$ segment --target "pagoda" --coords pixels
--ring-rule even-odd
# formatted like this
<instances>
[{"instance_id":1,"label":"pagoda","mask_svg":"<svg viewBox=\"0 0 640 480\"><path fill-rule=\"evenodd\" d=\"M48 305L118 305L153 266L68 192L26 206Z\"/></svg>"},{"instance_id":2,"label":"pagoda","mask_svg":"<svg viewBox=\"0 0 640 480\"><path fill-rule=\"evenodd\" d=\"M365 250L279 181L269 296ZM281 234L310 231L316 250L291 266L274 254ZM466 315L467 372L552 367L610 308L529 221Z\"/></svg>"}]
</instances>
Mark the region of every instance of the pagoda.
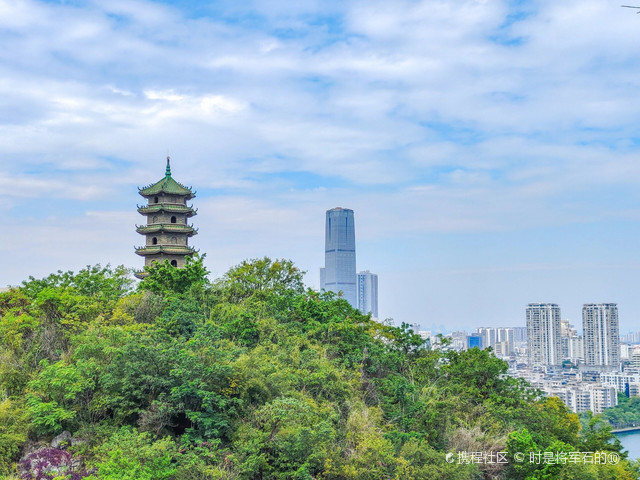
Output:
<instances>
[{"instance_id":1,"label":"pagoda","mask_svg":"<svg viewBox=\"0 0 640 480\"><path fill-rule=\"evenodd\" d=\"M138 212L146 217L146 225L137 226L137 232L146 237L146 242L144 246L136 247L136 254L145 257L145 267L155 262L167 261L175 267L182 268L186 262L186 257L194 254L195 250L188 245L188 239L198 232L193 226L188 224L188 219L196 214L197 210L187 205L187 201L195 197L195 193L189 188L174 180L171 174L170 159L168 156L165 177L153 184L139 190L139 194L147 201L146 205L138 206ZM134 274L139 278L143 278L148 274L144 271Z\"/></svg>"}]
</instances>

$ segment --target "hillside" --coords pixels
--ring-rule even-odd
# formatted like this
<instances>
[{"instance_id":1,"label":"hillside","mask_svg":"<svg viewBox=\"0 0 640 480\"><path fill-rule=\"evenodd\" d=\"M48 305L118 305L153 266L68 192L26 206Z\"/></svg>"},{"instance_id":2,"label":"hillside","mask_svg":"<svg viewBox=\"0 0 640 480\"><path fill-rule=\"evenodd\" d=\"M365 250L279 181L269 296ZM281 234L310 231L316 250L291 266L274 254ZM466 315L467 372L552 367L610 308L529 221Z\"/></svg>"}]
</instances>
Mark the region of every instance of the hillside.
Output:
<instances>
[{"instance_id":1,"label":"hillside","mask_svg":"<svg viewBox=\"0 0 640 480\"><path fill-rule=\"evenodd\" d=\"M620 453L620 445L611 442L610 428L596 418L586 430L559 400L541 398L527 384L504 375L508 366L488 351L432 352L406 325L398 328L376 322L330 294L321 294L304 288L301 272L289 261L263 259L244 262L210 283L200 258L179 270L167 265L156 266L136 288L126 268L89 267L75 274L59 272L43 279L30 278L20 287L0 294L0 474L4 478L53 478L94 480L281 479L405 479L638 479L639 466L623 459L617 464L529 463L530 452L597 452ZM507 462L484 461L458 452L507 452ZM64 431L70 434L58 438L52 447L50 441ZM526 455L527 462L518 462L518 451Z\"/></svg>"}]
</instances>

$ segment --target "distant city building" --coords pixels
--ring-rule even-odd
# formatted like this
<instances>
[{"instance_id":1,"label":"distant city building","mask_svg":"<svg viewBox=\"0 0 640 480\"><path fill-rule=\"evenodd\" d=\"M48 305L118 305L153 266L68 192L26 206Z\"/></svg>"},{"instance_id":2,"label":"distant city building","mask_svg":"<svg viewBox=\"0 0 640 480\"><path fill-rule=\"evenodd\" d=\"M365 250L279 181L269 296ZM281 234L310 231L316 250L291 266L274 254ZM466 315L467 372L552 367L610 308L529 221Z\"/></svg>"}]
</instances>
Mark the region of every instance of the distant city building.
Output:
<instances>
[{"instance_id":1,"label":"distant city building","mask_svg":"<svg viewBox=\"0 0 640 480\"><path fill-rule=\"evenodd\" d=\"M526 310L527 339L529 362L529 366L536 367L560 365L562 362L562 351L560 309L557 304L547 303L529 303Z\"/></svg>"},{"instance_id":2,"label":"distant city building","mask_svg":"<svg viewBox=\"0 0 640 480\"><path fill-rule=\"evenodd\" d=\"M577 335L577 336L566 337L567 347L567 355L565 358L576 364L584 362L584 347L583 336ZM563 337L563 342L565 340ZM564 342L563 347L564 349Z\"/></svg>"},{"instance_id":3,"label":"distant city building","mask_svg":"<svg viewBox=\"0 0 640 480\"><path fill-rule=\"evenodd\" d=\"M320 285L322 290L338 293L342 292L342 297L350 303L354 308L358 308L355 238L354 210L337 207L326 211L325 238L325 266L320 271Z\"/></svg>"},{"instance_id":4,"label":"distant city building","mask_svg":"<svg viewBox=\"0 0 640 480\"><path fill-rule=\"evenodd\" d=\"M367 270L358 273L357 276L358 303L358 307L361 312L365 314L371 314L372 318L377 319L378 317L378 276Z\"/></svg>"},{"instance_id":5,"label":"distant city building","mask_svg":"<svg viewBox=\"0 0 640 480\"><path fill-rule=\"evenodd\" d=\"M432 333L432 331L428 330L415 330L414 328L414 333L416 333L423 339L427 340L427 339L431 340L433 336Z\"/></svg>"},{"instance_id":6,"label":"distant city building","mask_svg":"<svg viewBox=\"0 0 640 480\"><path fill-rule=\"evenodd\" d=\"M620 359L623 361L627 360L626 361L630 360L632 355L634 351L634 347L635 346L624 343L621 342L619 346L620 346Z\"/></svg>"},{"instance_id":7,"label":"distant city building","mask_svg":"<svg viewBox=\"0 0 640 480\"><path fill-rule=\"evenodd\" d=\"M483 349L482 337L480 334L476 333L477 334L472 334L468 336L467 341L467 345L468 349L475 348Z\"/></svg>"},{"instance_id":8,"label":"distant city building","mask_svg":"<svg viewBox=\"0 0 640 480\"><path fill-rule=\"evenodd\" d=\"M139 194L147 201L146 205L138 207L138 212L146 217L146 225L137 226L137 232L145 236L145 246L135 248L137 254L145 257L145 267L155 262L167 261L175 267L181 268L185 265L186 257L194 254L195 250L188 245L188 239L197 233L193 226L188 224L188 219L197 214L192 206L187 206L187 201L195 197L192 190L173 179L171 173L170 160L167 156L165 176L157 182L139 190ZM135 274L138 278L144 278L147 274L143 271Z\"/></svg>"},{"instance_id":9,"label":"distant city building","mask_svg":"<svg viewBox=\"0 0 640 480\"><path fill-rule=\"evenodd\" d=\"M601 304L585 304L582 311L583 317L584 346L585 364L588 366L619 368L620 362L619 328L618 323L618 312L617 305L613 303L605 303Z\"/></svg>"},{"instance_id":10,"label":"distant city building","mask_svg":"<svg viewBox=\"0 0 640 480\"><path fill-rule=\"evenodd\" d=\"M451 340L451 348L454 350L459 351L467 349L468 336L466 331L455 331L445 336Z\"/></svg>"},{"instance_id":11,"label":"distant city building","mask_svg":"<svg viewBox=\"0 0 640 480\"><path fill-rule=\"evenodd\" d=\"M565 320L561 320L561 336L570 336L574 334L577 334L577 332L570 323L570 320L566 319Z\"/></svg>"},{"instance_id":12,"label":"distant city building","mask_svg":"<svg viewBox=\"0 0 640 480\"><path fill-rule=\"evenodd\" d=\"M568 360L575 364L583 363L583 346L582 337L578 335L577 330L571 325L569 320L561 320L561 332L562 356L563 360Z\"/></svg>"},{"instance_id":13,"label":"distant city building","mask_svg":"<svg viewBox=\"0 0 640 480\"><path fill-rule=\"evenodd\" d=\"M640 372L625 372L614 371L610 372L601 373L598 380L604 385L615 387L618 392L627 394L629 396L634 396L638 393L629 393L630 388L633 392L637 391L640 384Z\"/></svg>"},{"instance_id":14,"label":"distant city building","mask_svg":"<svg viewBox=\"0 0 640 480\"><path fill-rule=\"evenodd\" d=\"M526 342L527 340L527 328L525 327L513 327L514 335L514 342Z\"/></svg>"},{"instance_id":15,"label":"distant city building","mask_svg":"<svg viewBox=\"0 0 640 480\"><path fill-rule=\"evenodd\" d=\"M482 348L492 348L497 356L502 357L506 357L512 355L514 352L514 343L515 333L513 327L480 327L476 329L476 333L481 339Z\"/></svg>"},{"instance_id":16,"label":"distant city building","mask_svg":"<svg viewBox=\"0 0 640 480\"><path fill-rule=\"evenodd\" d=\"M546 395L559 397L566 404L569 409L575 413L590 411L594 414L599 414L606 408L614 407L618 404L617 397L617 392L614 387L595 384L576 384L572 385L547 387L543 389Z\"/></svg>"},{"instance_id":17,"label":"distant city building","mask_svg":"<svg viewBox=\"0 0 640 480\"><path fill-rule=\"evenodd\" d=\"M626 334L620 336L621 341L631 344L640 344L640 331L635 331L637 332L630 332Z\"/></svg>"},{"instance_id":18,"label":"distant city building","mask_svg":"<svg viewBox=\"0 0 640 480\"><path fill-rule=\"evenodd\" d=\"M495 344L493 348L495 355L499 358L510 357L513 353L512 343L508 341L500 341Z\"/></svg>"},{"instance_id":19,"label":"distant city building","mask_svg":"<svg viewBox=\"0 0 640 480\"><path fill-rule=\"evenodd\" d=\"M640 353L633 353L631 356L631 368L635 369L636 371L640 371Z\"/></svg>"},{"instance_id":20,"label":"distant city building","mask_svg":"<svg viewBox=\"0 0 640 480\"><path fill-rule=\"evenodd\" d=\"M480 327L476 329L476 333L481 336L483 348L493 348L497 340L497 329L492 327Z\"/></svg>"}]
</instances>

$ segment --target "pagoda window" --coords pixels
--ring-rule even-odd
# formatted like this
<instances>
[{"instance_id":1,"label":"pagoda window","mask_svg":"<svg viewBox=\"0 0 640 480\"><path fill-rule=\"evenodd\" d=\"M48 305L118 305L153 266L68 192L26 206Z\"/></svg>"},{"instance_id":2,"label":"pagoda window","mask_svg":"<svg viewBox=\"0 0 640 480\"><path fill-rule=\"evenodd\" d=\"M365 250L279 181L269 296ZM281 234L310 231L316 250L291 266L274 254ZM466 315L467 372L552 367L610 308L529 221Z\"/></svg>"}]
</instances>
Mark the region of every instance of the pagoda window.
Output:
<instances>
[{"instance_id":1,"label":"pagoda window","mask_svg":"<svg viewBox=\"0 0 640 480\"><path fill-rule=\"evenodd\" d=\"M158 221L158 216L154 216L152 221L153 223L157 223Z\"/></svg>"},{"instance_id":2,"label":"pagoda window","mask_svg":"<svg viewBox=\"0 0 640 480\"><path fill-rule=\"evenodd\" d=\"M172 216L171 219L171 223L174 223L175 224L177 220L176 217L177 216Z\"/></svg>"},{"instance_id":3,"label":"pagoda window","mask_svg":"<svg viewBox=\"0 0 640 480\"><path fill-rule=\"evenodd\" d=\"M171 263L171 264L173 267L177 267L177 262L176 260L172 260Z\"/></svg>"},{"instance_id":4,"label":"pagoda window","mask_svg":"<svg viewBox=\"0 0 640 480\"><path fill-rule=\"evenodd\" d=\"M152 243L153 245L157 245L158 241L157 237L153 237L152 239Z\"/></svg>"},{"instance_id":5,"label":"pagoda window","mask_svg":"<svg viewBox=\"0 0 640 480\"><path fill-rule=\"evenodd\" d=\"M159 200L158 196L155 196L154 199L154 203L156 203L156 205L159 201Z\"/></svg>"},{"instance_id":6,"label":"pagoda window","mask_svg":"<svg viewBox=\"0 0 640 480\"><path fill-rule=\"evenodd\" d=\"M177 244L177 239L174 235L172 238L171 236L171 244Z\"/></svg>"}]
</instances>

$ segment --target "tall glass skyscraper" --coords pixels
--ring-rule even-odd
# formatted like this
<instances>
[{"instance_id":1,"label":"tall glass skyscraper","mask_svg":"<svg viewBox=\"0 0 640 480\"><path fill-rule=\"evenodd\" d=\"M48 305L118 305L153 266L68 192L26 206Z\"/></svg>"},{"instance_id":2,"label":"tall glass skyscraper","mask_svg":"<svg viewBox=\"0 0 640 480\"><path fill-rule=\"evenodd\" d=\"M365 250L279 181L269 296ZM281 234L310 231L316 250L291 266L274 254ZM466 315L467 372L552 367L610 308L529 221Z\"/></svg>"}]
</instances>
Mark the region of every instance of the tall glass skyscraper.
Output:
<instances>
[{"instance_id":1,"label":"tall glass skyscraper","mask_svg":"<svg viewBox=\"0 0 640 480\"><path fill-rule=\"evenodd\" d=\"M338 293L342 292L343 298L349 302L354 308L358 308L356 265L354 210L338 207L326 211L325 240L325 267L321 269L320 274L321 289Z\"/></svg>"}]
</instances>

